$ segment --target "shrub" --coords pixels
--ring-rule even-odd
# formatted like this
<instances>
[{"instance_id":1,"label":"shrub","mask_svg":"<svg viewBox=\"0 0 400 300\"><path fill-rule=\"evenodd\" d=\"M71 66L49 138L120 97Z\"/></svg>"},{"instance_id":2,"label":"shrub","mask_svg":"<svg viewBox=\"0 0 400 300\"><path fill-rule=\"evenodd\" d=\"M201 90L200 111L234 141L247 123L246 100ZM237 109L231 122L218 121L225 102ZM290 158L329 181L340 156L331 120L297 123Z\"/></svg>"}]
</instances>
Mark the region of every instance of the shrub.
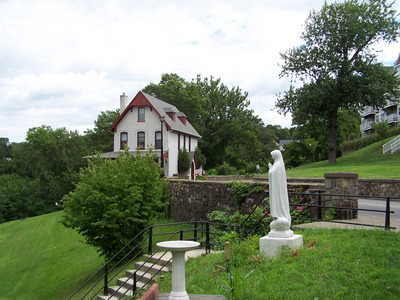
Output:
<instances>
[{"instance_id":1,"label":"shrub","mask_svg":"<svg viewBox=\"0 0 400 300\"><path fill-rule=\"evenodd\" d=\"M185 148L181 149L180 149L178 153L178 172L181 173L186 172L190 167L190 159L189 154Z\"/></svg>"},{"instance_id":2,"label":"shrub","mask_svg":"<svg viewBox=\"0 0 400 300\"><path fill-rule=\"evenodd\" d=\"M79 175L80 179L74 190L64 197L62 203L64 208L63 223L66 227L75 229L85 237L87 243L96 247L102 256L110 258L137 234L149 225L163 205L161 200L164 182L160 177L160 170L155 155L140 156L139 152L136 156L130 155L127 151L114 160L104 160L99 157L92 160L87 168L82 169Z\"/></svg>"},{"instance_id":3,"label":"shrub","mask_svg":"<svg viewBox=\"0 0 400 300\"><path fill-rule=\"evenodd\" d=\"M210 239L212 244L217 245L216 248L220 248L227 241L235 241L246 237L259 236L266 236L270 230L270 224L273 220L272 215L271 217L269 207L260 206L256 208L249 214L241 214L239 210L238 210L233 213L229 210L221 211L220 210L214 211L207 215L208 220L217 223L243 226L239 229L230 227L224 227L220 226L217 231L214 227L210 227L210 232L214 234L218 232L221 235L211 235ZM291 209L292 225L300 224L310 222L310 220L305 220L312 217L307 210L300 206L296 207ZM267 197L267 202L270 202Z\"/></svg>"}]
</instances>

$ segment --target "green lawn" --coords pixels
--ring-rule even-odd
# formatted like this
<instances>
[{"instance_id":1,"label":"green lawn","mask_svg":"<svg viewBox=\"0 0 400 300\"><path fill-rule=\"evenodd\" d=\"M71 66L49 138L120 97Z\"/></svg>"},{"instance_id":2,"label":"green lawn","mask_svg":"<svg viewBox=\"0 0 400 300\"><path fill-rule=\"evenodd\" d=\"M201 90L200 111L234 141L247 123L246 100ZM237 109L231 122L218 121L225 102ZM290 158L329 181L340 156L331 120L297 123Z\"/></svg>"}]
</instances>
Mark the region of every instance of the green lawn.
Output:
<instances>
[{"instance_id":1,"label":"green lawn","mask_svg":"<svg viewBox=\"0 0 400 300\"><path fill-rule=\"evenodd\" d=\"M243 299L396 299L400 298L400 233L369 230L299 230L295 233L304 235L304 246L294 258L288 250L278 259L264 259L260 262L254 258L258 253L258 237L241 243L233 243L231 267L237 280L236 292L243 291ZM15 299L44 300L65 299L77 288L96 270L101 266L103 261L99 258L95 249L82 243L82 239L75 231L67 229L59 222L62 212L59 212L23 220L0 224L0 299ZM187 265L187 289L189 293L224 294L230 299L230 294L224 285L228 283L227 274L213 269L216 264L225 265L224 254L217 254L190 260ZM170 279L167 275L165 280L160 282L162 292L170 292ZM162 231L176 231L174 227L164 227ZM306 247L313 240L317 241L313 248Z\"/></svg>"},{"instance_id":2,"label":"green lawn","mask_svg":"<svg viewBox=\"0 0 400 300\"><path fill-rule=\"evenodd\" d=\"M75 231L67 229L59 222L62 212L59 212L36 217L0 224L0 299L8 300L12 299L25 300L65 299L96 270L102 265L103 261L98 255L95 249L83 243L82 238Z\"/></svg>"},{"instance_id":3,"label":"green lawn","mask_svg":"<svg viewBox=\"0 0 400 300\"><path fill-rule=\"evenodd\" d=\"M83 243L83 237L73 230L66 228L60 223L62 212L57 212L51 214L0 224L0 300L8 300L12 299L19 300L45 300L66 299L87 279L104 264L104 260L99 257L95 248ZM155 233L175 232L183 227L174 225L166 227L161 227L154 230ZM153 243L166 240L167 236L159 236L154 238ZM193 236L192 232L184 233L184 238L189 238ZM159 220L159 224L171 223L171 220ZM187 225L183 228L193 228L193 225ZM178 234L175 239L180 239Z\"/></svg>"},{"instance_id":4,"label":"green lawn","mask_svg":"<svg viewBox=\"0 0 400 300\"><path fill-rule=\"evenodd\" d=\"M324 173L331 172L351 172L358 173L360 178L400 178L400 151L392 155L390 154L382 155L382 149L381 142L378 142L357 151L341 157L337 159L337 163L332 165L328 164L328 161L323 161L311 164L300 166L299 167L287 170L287 177L317 177L324 178ZM264 174L264 176L268 176L268 174Z\"/></svg>"},{"instance_id":5,"label":"green lawn","mask_svg":"<svg viewBox=\"0 0 400 300\"><path fill-rule=\"evenodd\" d=\"M282 251L281 256L276 258L268 258L258 257L259 238L255 237L241 243L233 242L230 264L234 278L234 299L264 300L269 299L301 300L318 299L338 299L343 300L364 299L375 299L396 300L400 299L400 233L372 230L347 230L341 229L321 230L309 229L301 230L297 229L295 233L303 235L304 243L303 248L294 253L289 250ZM189 294L223 294L230 300L232 295L226 286L230 286L228 274L216 266L226 267L225 255L221 253L189 260L186 265L186 289ZM171 274L167 274L164 280L159 280L160 292L167 293L171 291ZM308 246L314 240L315 244Z\"/></svg>"}]
</instances>

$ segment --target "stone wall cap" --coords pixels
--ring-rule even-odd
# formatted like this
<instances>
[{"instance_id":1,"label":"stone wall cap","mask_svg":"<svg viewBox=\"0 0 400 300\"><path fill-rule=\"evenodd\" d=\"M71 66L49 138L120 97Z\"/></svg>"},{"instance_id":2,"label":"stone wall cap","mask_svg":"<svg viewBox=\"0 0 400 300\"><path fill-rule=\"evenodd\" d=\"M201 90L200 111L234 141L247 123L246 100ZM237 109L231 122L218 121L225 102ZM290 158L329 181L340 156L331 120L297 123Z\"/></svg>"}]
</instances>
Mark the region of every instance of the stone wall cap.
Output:
<instances>
[{"instance_id":1,"label":"stone wall cap","mask_svg":"<svg viewBox=\"0 0 400 300\"><path fill-rule=\"evenodd\" d=\"M324 177L327 178L327 177L340 178L358 178L358 173L342 172L330 172L328 173L324 173Z\"/></svg>"}]
</instances>

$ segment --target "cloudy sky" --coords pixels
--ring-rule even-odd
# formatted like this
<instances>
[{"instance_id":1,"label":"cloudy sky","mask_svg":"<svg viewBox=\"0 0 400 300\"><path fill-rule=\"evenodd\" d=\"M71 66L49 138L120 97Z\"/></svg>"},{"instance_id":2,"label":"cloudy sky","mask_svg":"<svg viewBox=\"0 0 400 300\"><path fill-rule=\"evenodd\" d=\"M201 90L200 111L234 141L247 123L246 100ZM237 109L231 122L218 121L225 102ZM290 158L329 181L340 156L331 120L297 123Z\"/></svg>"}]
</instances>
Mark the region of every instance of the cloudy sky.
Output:
<instances>
[{"instance_id":1,"label":"cloudy sky","mask_svg":"<svg viewBox=\"0 0 400 300\"><path fill-rule=\"evenodd\" d=\"M81 133L94 126L93 122L101 111L114 110L119 107L119 96L124 92L132 99L136 93L150 83L158 83L163 73L175 73L189 81L199 73L203 77L214 76L230 87L237 86L249 93L251 108L266 123L290 128L291 122L290 116L282 116L273 111L277 93L282 92L289 87L288 79L279 79L280 52L301 44L300 35L303 30L302 26L311 9L320 9L325 0L251 0L247 1L227 0L160 0L156 1L150 0L95 0L0 0L0 137L8 137L11 142L24 142L28 128L44 125L48 125L54 128L65 127L69 130L77 130ZM381 62L392 66L399 53L399 43L379 45ZM400 11L400 3L395 3L395 8Z\"/></svg>"}]
</instances>

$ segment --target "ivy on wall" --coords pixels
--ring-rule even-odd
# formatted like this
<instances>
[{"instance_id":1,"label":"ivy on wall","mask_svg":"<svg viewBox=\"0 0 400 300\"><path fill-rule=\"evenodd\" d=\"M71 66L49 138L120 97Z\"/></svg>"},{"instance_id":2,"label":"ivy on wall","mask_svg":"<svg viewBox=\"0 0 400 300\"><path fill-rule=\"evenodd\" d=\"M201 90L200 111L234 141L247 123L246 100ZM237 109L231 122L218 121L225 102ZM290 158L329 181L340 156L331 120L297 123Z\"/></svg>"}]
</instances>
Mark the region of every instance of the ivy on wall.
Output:
<instances>
[{"instance_id":1,"label":"ivy on wall","mask_svg":"<svg viewBox=\"0 0 400 300\"><path fill-rule=\"evenodd\" d=\"M226 183L225 186L229 187L233 196L238 209L240 209L242 205L242 204L250 195L258 193L265 191L265 186L261 183L256 183L258 182L253 183L247 182L231 181L233 182Z\"/></svg>"}]
</instances>

